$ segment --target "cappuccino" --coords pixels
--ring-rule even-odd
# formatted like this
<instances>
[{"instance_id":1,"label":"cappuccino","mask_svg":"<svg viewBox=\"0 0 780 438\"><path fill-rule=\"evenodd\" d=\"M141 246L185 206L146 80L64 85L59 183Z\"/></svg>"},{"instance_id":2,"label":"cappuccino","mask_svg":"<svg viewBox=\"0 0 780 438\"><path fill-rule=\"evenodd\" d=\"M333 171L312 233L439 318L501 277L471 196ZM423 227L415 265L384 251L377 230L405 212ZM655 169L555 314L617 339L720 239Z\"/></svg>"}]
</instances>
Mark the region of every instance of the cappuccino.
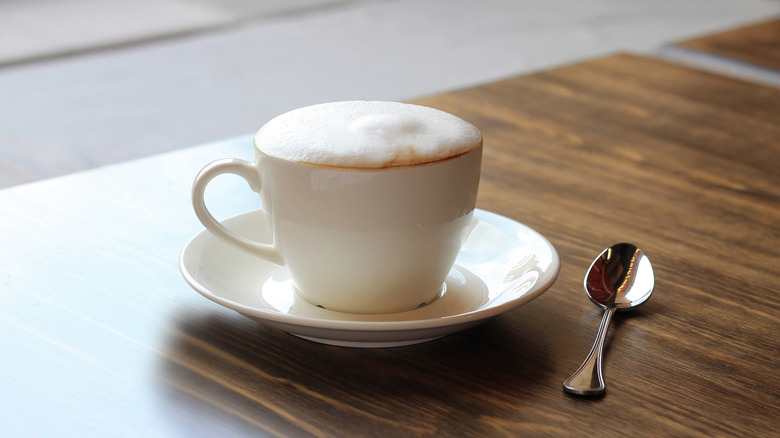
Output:
<instances>
[{"instance_id":1,"label":"cappuccino","mask_svg":"<svg viewBox=\"0 0 780 438\"><path fill-rule=\"evenodd\" d=\"M283 114L271 120L255 134L254 143L261 151L270 156L294 162L347 168L368 169L409 166L432 163L468 153L482 144L481 132L472 125L449 113L423 106L393 102L361 101L349 101L323 104L306 107Z\"/></svg>"},{"instance_id":2,"label":"cappuccino","mask_svg":"<svg viewBox=\"0 0 780 438\"><path fill-rule=\"evenodd\" d=\"M255 160L225 159L208 164L196 177L192 197L197 216L213 234L267 261L283 266L292 279L291 292L309 303L334 311L360 313L388 313L408 311L435 300L443 292L443 285L470 230L478 191L482 153L482 137L474 126L454 116L435 109L402 103L357 101L322 104L288 112L268 122L255 136ZM256 226L271 232L272 240L260 243L235 234L220 224L206 208L204 197L207 182L226 172L243 177L260 196L265 222Z\"/></svg>"}]
</instances>

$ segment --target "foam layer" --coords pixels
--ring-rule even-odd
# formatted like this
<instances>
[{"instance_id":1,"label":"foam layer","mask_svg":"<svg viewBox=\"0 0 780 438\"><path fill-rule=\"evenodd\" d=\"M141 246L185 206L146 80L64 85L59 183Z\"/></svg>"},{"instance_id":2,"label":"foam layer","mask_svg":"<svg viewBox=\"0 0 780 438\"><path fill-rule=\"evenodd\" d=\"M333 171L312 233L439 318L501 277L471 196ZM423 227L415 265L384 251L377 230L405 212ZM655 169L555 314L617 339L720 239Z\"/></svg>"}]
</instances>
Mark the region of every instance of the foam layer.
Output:
<instances>
[{"instance_id":1,"label":"foam layer","mask_svg":"<svg viewBox=\"0 0 780 438\"><path fill-rule=\"evenodd\" d=\"M448 113L428 107L392 102L360 101L321 104L302 108L281 115L273 119L261 128L254 137L255 145L268 155L292 161L331 166L362 168L378 168L415 165L437 161L465 153L481 145L482 137L478 129L472 125Z\"/></svg>"}]
</instances>

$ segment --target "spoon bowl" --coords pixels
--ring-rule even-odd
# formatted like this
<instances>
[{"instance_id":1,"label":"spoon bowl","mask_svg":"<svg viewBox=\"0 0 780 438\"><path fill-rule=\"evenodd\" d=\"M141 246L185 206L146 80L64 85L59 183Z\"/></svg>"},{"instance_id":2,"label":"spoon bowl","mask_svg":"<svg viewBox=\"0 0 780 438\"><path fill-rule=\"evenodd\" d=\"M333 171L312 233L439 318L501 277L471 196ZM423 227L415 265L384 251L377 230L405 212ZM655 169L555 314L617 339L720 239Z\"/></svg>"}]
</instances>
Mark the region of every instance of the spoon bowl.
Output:
<instances>
[{"instance_id":1,"label":"spoon bowl","mask_svg":"<svg viewBox=\"0 0 780 438\"><path fill-rule=\"evenodd\" d=\"M604 250L592 263L585 278L584 283L585 292L593 303L603 308L614 307L618 310L628 310L645 302L651 296L654 286L654 273L649 260L640 249L630 243L620 243Z\"/></svg>"},{"instance_id":2,"label":"spoon bowl","mask_svg":"<svg viewBox=\"0 0 780 438\"><path fill-rule=\"evenodd\" d=\"M594 345L582 365L563 385L566 392L578 395L601 395L606 391L602 370L604 342L612 316L616 310L629 310L647 301L654 289L654 272L649 260L643 252L633 244L620 243L604 250L591 264L584 281L584 288L590 300L605 310Z\"/></svg>"}]
</instances>

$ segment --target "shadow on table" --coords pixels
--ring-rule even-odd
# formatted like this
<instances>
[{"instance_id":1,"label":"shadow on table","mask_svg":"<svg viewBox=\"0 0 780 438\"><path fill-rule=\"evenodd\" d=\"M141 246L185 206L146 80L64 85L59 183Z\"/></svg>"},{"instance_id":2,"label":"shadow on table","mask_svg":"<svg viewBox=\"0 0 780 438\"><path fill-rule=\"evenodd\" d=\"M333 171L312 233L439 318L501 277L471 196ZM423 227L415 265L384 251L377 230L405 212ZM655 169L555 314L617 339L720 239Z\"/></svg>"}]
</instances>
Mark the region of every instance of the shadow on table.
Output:
<instances>
[{"instance_id":1,"label":"shadow on table","mask_svg":"<svg viewBox=\"0 0 780 438\"><path fill-rule=\"evenodd\" d=\"M552 316L520 309L466 331L418 345L383 349L364 349L329 346L300 339L289 334L258 326L248 319L219 312L211 315L183 318L170 337L159 377L164 381L163 407L176 428L186 436L208 436L214 433L247 435L261 432L286 435L313 434L339 435L382 434L386 433L411 435L443 432L463 433L463 427L479 432L483 419L516 416L517 409L525 405L531 408L540 391L558 391L558 377L551 369L545 328Z\"/></svg>"}]
</instances>

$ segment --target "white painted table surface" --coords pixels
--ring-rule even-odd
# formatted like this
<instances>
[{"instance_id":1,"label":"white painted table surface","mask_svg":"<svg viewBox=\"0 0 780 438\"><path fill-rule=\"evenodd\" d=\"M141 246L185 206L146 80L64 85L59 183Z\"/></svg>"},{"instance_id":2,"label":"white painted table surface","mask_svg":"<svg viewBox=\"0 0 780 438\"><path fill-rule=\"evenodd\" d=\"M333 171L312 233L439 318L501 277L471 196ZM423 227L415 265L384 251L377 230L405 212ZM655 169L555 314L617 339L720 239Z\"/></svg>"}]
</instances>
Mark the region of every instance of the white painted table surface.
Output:
<instances>
[{"instance_id":1,"label":"white painted table surface","mask_svg":"<svg viewBox=\"0 0 780 438\"><path fill-rule=\"evenodd\" d=\"M4 352L0 358L0 429L3 436L169 436L205 436L221 434L219 422L200 423L198 433L186 430L188 409L176 412L176 391L171 390L165 364L160 351L171 352L169 333L174 333L183 315L191 319L206 302L183 281L177 266L179 251L202 227L194 215L189 199L191 183L199 169L211 160L226 157L252 158L251 137L243 137L213 144L21 186L0 191L0 347ZM229 175L215 180L209 203L218 217L226 217L260 206L246 183ZM210 312L222 312L218 306L206 306ZM99 409L108 405L121 405L121 409Z\"/></svg>"}]
</instances>

